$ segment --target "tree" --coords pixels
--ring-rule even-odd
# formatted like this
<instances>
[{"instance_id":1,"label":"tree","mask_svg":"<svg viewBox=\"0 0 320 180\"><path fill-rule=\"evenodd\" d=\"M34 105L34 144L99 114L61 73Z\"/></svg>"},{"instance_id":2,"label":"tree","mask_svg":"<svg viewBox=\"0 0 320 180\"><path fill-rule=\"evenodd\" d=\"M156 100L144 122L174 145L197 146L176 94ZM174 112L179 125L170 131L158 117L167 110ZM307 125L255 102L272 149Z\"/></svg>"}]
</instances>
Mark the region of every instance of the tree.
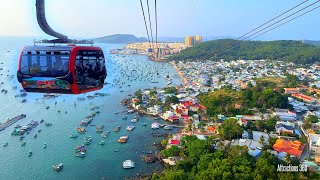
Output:
<instances>
[{"instance_id":1,"label":"tree","mask_svg":"<svg viewBox=\"0 0 320 180\"><path fill-rule=\"evenodd\" d=\"M164 148L167 144L167 139L163 139L161 142L161 144Z\"/></svg>"},{"instance_id":2,"label":"tree","mask_svg":"<svg viewBox=\"0 0 320 180\"><path fill-rule=\"evenodd\" d=\"M265 139L263 135L261 135L259 141L259 142L262 146L263 148L265 145Z\"/></svg>"},{"instance_id":3,"label":"tree","mask_svg":"<svg viewBox=\"0 0 320 180\"><path fill-rule=\"evenodd\" d=\"M309 123L315 123L319 122L318 117L314 115L309 115L305 118L309 121L311 122Z\"/></svg>"},{"instance_id":4,"label":"tree","mask_svg":"<svg viewBox=\"0 0 320 180\"><path fill-rule=\"evenodd\" d=\"M272 155L266 151L263 151L261 155L258 159L256 163L256 166L254 171L253 174L254 179L262 179L260 180L267 179L275 179L276 177L276 168L274 164L274 159Z\"/></svg>"},{"instance_id":5,"label":"tree","mask_svg":"<svg viewBox=\"0 0 320 180\"><path fill-rule=\"evenodd\" d=\"M170 148L163 150L162 149L162 154L166 157L170 157L179 155L180 151L180 148L176 146L171 146Z\"/></svg>"},{"instance_id":6,"label":"tree","mask_svg":"<svg viewBox=\"0 0 320 180\"><path fill-rule=\"evenodd\" d=\"M243 131L242 127L238 124L235 118L230 118L226 120L219 126L219 129L220 137L223 139L231 140L234 137L241 135Z\"/></svg>"}]
</instances>

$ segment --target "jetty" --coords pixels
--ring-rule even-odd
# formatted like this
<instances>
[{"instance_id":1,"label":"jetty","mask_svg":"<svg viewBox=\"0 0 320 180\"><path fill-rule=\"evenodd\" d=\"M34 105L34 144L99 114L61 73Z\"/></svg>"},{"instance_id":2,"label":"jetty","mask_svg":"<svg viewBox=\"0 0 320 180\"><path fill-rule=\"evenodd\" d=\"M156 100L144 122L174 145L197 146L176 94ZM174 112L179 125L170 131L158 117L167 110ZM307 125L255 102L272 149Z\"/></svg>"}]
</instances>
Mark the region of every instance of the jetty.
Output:
<instances>
[{"instance_id":1,"label":"jetty","mask_svg":"<svg viewBox=\"0 0 320 180\"><path fill-rule=\"evenodd\" d=\"M0 125L0 131L4 130L5 129L13 124L18 121L26 117L26 114L21 114L11 119L7 119L7 121L5 123L1 124Z\"/></svg>"}]
</instances>

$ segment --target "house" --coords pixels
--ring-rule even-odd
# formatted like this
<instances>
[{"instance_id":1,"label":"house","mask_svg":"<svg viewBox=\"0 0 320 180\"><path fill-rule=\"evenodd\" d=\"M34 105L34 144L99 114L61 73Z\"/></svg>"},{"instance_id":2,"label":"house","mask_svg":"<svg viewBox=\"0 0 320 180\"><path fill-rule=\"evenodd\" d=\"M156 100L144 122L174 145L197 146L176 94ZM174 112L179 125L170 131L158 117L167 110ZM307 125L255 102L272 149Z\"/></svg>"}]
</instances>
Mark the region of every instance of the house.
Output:
<instances>
[{"instance_id":1,"label":"house","mask_svg":"<svg viewBox=\"0 0 320 180\"><path fill-rule=\"evenodd\" d=\"M248 139L239 139L239 146L245 146L249 147L252 142L252 140Z\"/></svg>"},{"instance_id":2,"label":"house","mask_svg":"<svg viewBox=\"0 0 320 180\"><path fill-rule=\"evenodd\" d=\"M199 104L194 104L189 107L190 111L197 112L199 110L200 106Z\"/></svg>"},{"instance_id":3,"label":"house","mask_svg":"<svg viewBox=\"0 0 320 180\"><path fill-rule=\"evenodd\" d=\"M201 140L206 140L207 138L205 135L197 134L196 133L196 137Z\"/></svg>"},{"instance_id":4,"label":"house","mask_svg":"<svg viewBox=\"0 0 320 180\"><path fill-rule=\"evenodd\" d=\"M139 103L141 101L137 98L132 98L132 103L135 104Z\"/></svg>"},{"instance_id":5,"label":"house","mask_svg":"<svg viewBox=\"0 0 320 180\"><path fill-rule=\"evenodd\" d=\"M274 115L279 117L280 121L295 121L297 120L297 116L295 114L290 112L286 109L285 109L282 111L278 110L280 109L275 109L277 110L273 113Z\"/></svg>"},{"instance_id":6,"label":"house","mask_svg":"<svg viewBox=\"0 0 320 180\"><path fill-rule=\"evenodd\" d=\"M309 96L308 96L301 94L292 94L292 96L302 100L306 102L311 103L315 101L315 99Z\"/></svg>"},{"instance_id":7,"label":"house","mask_svg":"<svg viewBox=\"0 0 320 180\"><path fill-rule=\"evenodd\" d=\"M218 134L218 129L212 126L208 126L210 127L207 127L207 132L212 133Z\"/></svg>"},{"instance_id":8,"label":"house","mask_svg":"<svg viewBox=\"0 0 320 180\"><path fill-rule=\"evenodd\" d=\"M242 139L249 139L249 133L248 132L244 130L243 134L242 135Z\"/></svg>"},{"instance_id":9,"label":"house","mask_svg":"<svg viewBox=\"0 0 320 180\"><path fill-rule=\"evenodd\" d=\"M273 149L279 152L279 153L282 152L288 153L297 157L301 157L300 156L304 149L305 145L298 141L289 141L282 139L277 139L276 143L273 145Z\"/></svg>"},{"instance_id":10,"label":"house","mask_svg":"<svg viewBox=\"0 0 320 180\"><path fill-rule=\"evenodd\" d=\"M268 144L269 136L267 133L256 131L252 131L252 136L254 137L252 137L254 141L260 141L261 136L263 136L265 141L265 144Z\"/></svg>"},{"instance_id":11,"label":"house","mask_svg":"<svg viewBox=\"0 0 320 180\"><path fill-rule=\"evenodd\" d=\"M157 105L155 105L152 107L147 108L147 114L156 115L160 114L161 112L162 114L162 110L161 106Z\"/></svg>"},{"instance_id":12,"label":"house","mask_svg":"<svg viewBox=\"0 0 320 180\"><path fill-rule=\"evenodd\" d=\"M241 126L245 126L243 127L247 126L247 120L243 118L241 118L238 120L238 124Z\"/></svg>"},{"instance_id":13,"label":"house","mask_svg":"<svg viewBox=\"0 0 320 180\"><path fill-rule=\"evenodd\" d=\"M309 144L310 151L314 152L316 154L320 154L320 135L318 134L309 134L308 140Z\"/></svg>"},{"instance_id":14,"label":"house","mask_svg":"<svg viewBox=\"0 0 320 180\"><path fill-rule=\"evenodd\" d=\"M181 160L183 159L179 156L174 156L172 157L168 157L170 158L163 159L164 163L171 165L176 165L176 161L177 162Z\"/></svg>"},{"instance_id":15,"label":"house","mask_svg":"<svg viewBox=\"0 0 320 180\"><path fill-rule=\"evenodd\" d=\"M174 115L175 116L170 116L167 120L174 123L179 122L180 118L179 117Z\"/></svg>"},{"instance_id":16,"label":"house","mask_svg":"<svg viewBox=\"0 0 320 180\"><path fill-rule=\"evenodd\" d=\"M180 145L180 141L179 140L171 139L169 143L171 145L179 146Z\"/></svg>"},{"instance_id":17,"label":"house","mask_svg":"<svg viewBox=\"0 0 320 180\"><path fill-rule=\"evenodd\" d=\"M284 88L285 92L285 94L296 94L300 93L300 89L298 88Z\"/></svg>"},{"instance_id":18,"label":"house","mask_svg":"<svg viewBox=\"0 0 320 180\"><path fill-rule=\"evenodd\" d=\"M188 123L189 121L189 116L187 115L182 115L181 118L181 120L185 121L185 123Z\"/></svg>"},{"instance_id":19,"label":"house","mask_svg":"<svg viewBox=\"0 0 320 180\"><path fill-rule=\"evenodd\" d=\"M276 131L281 135L283 133L288 133L293 134L295 129L291 126L286 125L281 123L277 123L275 127Z\"/></svg>"},{"instance_id":20,"label":"house","mask_svg":"<svg viewBox=\"0 0 320 180\"><path fill-rule=\"evenodd\" d=\"M145 94L143 94L142 97L142 101L144 102L148 101L149 97L149 95Z\"/></svg>"},{"instance_id":21,"label":"house","mask_svg":"<svg viewBox=\"0 0 320 180\"><path fill-rule=\"evenodd\" d=\"M248 154L254 157L255 158L261 157L260 156L262 151L258 149L253 150L249 149Z\"/></svg>"},{"instance_id":22,"label":"house","mask_svg":"<svg viewBox=\"0 0 320 180\"><path fill-rule=\"evenodd\" d=\"M199 122L199 115L198 114L194 114L193 117L194 120L198 120Z\"/></svg>"}]
</instances>

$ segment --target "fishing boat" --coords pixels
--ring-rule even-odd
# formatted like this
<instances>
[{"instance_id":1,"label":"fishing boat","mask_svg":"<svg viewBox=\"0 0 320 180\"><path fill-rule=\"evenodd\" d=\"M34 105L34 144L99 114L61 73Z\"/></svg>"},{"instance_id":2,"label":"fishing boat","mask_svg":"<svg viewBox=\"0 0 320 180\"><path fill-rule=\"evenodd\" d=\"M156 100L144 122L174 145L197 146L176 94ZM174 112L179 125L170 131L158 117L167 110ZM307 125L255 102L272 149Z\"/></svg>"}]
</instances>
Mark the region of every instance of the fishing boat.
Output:
<instances>
[{"instance_id":1,"label":"fishing boat","mask_svg":"<svg viewBox=\"0 0 320 180\"><path fill-rule=\"evenodd\" d=\"M45 125L46 126L52 126L52 123L50 123L46 122Z\"/></svg>"},{"instance_id":2,"label":"fishing boat","mask_svg":"<svg viewBox=\"0 0 320 180\"><path fill-rule=\"evenodd\" d=\"M73 138L77 138L78 136L76 133L74 134L72 134L68 137Z\"/></svg>"},{"instance_id":3,"label":"fishing boat","mask_svg":"<svg viewBox=\"0 0 320 180\"><path fill-rule=\"evenodd\" d=\"M87 131L85 130L87 129L78 127L77 129L76 127L77 132L81 133L85 133Z\"/></svg>"},{"instance_id":4,"label":"fishing boat","mask_svg":"<svg viewBox=\"0 0 320 180\"><path fill-rule=\"evenodd\" d=\"M53 166L53 169L56 171L61 171L63 167L63 164L61 163L58 164Z\"/></svg>"},{"instance_id":5,"label":"fishing boat","mask_svg":"<svg viewBox=\"0 0 320 180\"><path fill-rule=\"evenodd\" d=\"M135 110L128 110L128 114L129 113L131 114L135 112Z\"/></svg>"},{"instance_id":6,"label":"fishing boat","mask_svg":"<svg viewBox=\"0 0 320 180\"><path fill-rule=\"evenodd\" d=\"M96 128L96 132L98 133L102 133L104 126L105 125L98 125Z\"/></svg>"},{"instance_id":7,"label":"fishing boat","mask_svg":"<svg viewBox=\"0 0 320 180\"><path fill-rule=\"evenodd\" d=\"M86 146L82 145L78 146L76 146L75 149L76 152L86 152Z\"/></svg>"},{"instance_id":8,"label":"fishing boat","mask_svg":"<svg viewBox=\"0 0 320 180\"><path fill-rule=\"evenodd\" d=\"M141 126L147 126L147 123L142 123Z\"/></svg>"},{"instance_id":9,"label":"fishing boat","mask_svg":"<svg viewBox=\"0 0 320 180\"><path fill-rule=\"evenodd\" d=\"M87 155L86 154L85 152L77 152L76 155L76 157L80 157L83 158Z\"/></svg>"},{"instance_id":10,"label":"fishing boat","mask_svg":"<svg viewBox=\"0 0 320 180\"><path fill-rule=\"evenodd\" d=\"M47 146L46 142L44 142L43 144L43 148L44 150Z\"/></svg>"},{"instance_id":11,"label":"fishing boat","mask_svg":"<svg viewBox=\"0 0 320 180\"><path fill-rule=\"evenodd\" d=\"M136 126L127 126L126 130L128 131L132 131L135 127Z\"/></svg>"},{"instance_id":12,"label":"fishing boat","mask_svg":"<svg viewBox=\"0 0 320 180\"><path fill-rule=\"evenodd\" d=\"M47 111L50 107L51 106L46 106Z\"/></svg>"},{"instance_id":13,"label":"fishing boat","mask_svg":"<svg viewBox=\"0 0 320 180\"><path fill-rule=\"evenodd\" d=\"M105 143L105 141L101 140L99 141L98 142L99 145L104 145Z\"/></svg>"},{"instance_id":14,"label":"fishing boat","mask_svg":"<svg viewBox=\"0 0 320 180\"><path fill-rule=\"evenodd\" d=\"M138 119L134 118L130 121L134 123L138 121Z\"/></svg>"},{"instance_id":15,"label":"fishing boat","mask_svg":"<svg viewBox=\"0 0 320 180\"><path fill-rule=\"evenodd\" d=\"M30 150L28 154L28 157L32 156L32 151Z\"/></svg>"},{"instance_id":16,"label":"fishing boat","mask_svg":"<svg viewBox=\"0 0 320 180\"><path fill-rule=\"evenodd\" d=\"M122 126L117 126L112 130L115 132L119 132L121 127Z\"/></svg>"},{"instance_id":17,"label":"fishing boat","mask_svg":"<svg viewBox=\"0 0 320 180\"><path fill-rule=\"evenodd\" d=\"M44 121L44 119L42 119L41 118L40 123L43 123Z\"/></svg>"},{"instance_id":18,"label":"fishing boat","mask_svg":"<svg viewBox=\"0 0 320 180\"><path fill-rule=\"evenodd\" d=\"M160 123L152 123L151 128L154 129L159 129L160 125Z\"/></svg>"},{"instance_id":19,"label":"fishing boat","mask_svg":"<svg viewBox=\"0 0 320 180\"><path fill-rule=\"evenodd\" d=\"M118 142L122 143L126 143L128 139L128 135L126 136L121 136L118 141Z\"/></svg>"},{"instance_id":20,"label":"fishing boat","mask_svg":"<svg viewBox=\"0 0 320 180\"><path fill-rule=\"evenodd\" d=\"M135 166L135 165L134 161L130 160L126 160L122 163L124 164L122 165L124 169L128 169L136 167Z\"/></svg>"},{"instance_id":21,"label":"fishing boat","mask_svg":"<svg viewBox=\"0 0 320 180\"><path fill-rule=\"evenodd\" d=\"M110 132L111 131L106 131L106 132L101 134L101 137L106 138L107 138Z\"/></svg>"},{"instance_id":22,"label":"fishing boat","mask_svg":"<svg viewBox=\"0 0 320 180\"><path fill-rule=\"evenodd\" d=\"M33 138L37 138L37 134L36 133L33 137Z\"/></svg>"},{"instance_id":23,"label":"fishing boat","mask_svg":"<svg viewBox=\"0 0 320 180\"><path fill-rule=\"evenodd\" d=\"M21 127L21 125L17 125L13 128L17 128L16 129Z\"/></svg>"},{"instance_id":24,"label":"fishing boat","mask_svg":"<svg viewBox=\"0 0 320 180\"><path fill-rule=\"evenodd\" d=\"M26 141L23 141L21 144L21 146L25 146L26 145Z\"/></svg>"},{"instance_id":25,"label":"fishing boat","mask_svg":"<svg viewBox=\"0 0 320 180\"><path fill-rule=\"evenodd\" d=\"M125 117L122 118L122 120L127 120L128 116L126 114Z\"/></svg>"},{"instance_id":26,"label":"fishing boat","mask_svg":"<svg viewBox=\"0 0 320 180\"><path fill-rule=\"evenodd\" d=\"M19 140L23 140L25 136L21 135L19 138Z\"/></svg>"},{"instance_id":27,"label":"fishing boat","mask_svg":"<svg viewBox=\"0 0 320 180\"><path fill-rule=\"evenodd\" d=\"M7 142L2 146L4 147L8 146L8 142Z\"/></svg>"}]
</instances>

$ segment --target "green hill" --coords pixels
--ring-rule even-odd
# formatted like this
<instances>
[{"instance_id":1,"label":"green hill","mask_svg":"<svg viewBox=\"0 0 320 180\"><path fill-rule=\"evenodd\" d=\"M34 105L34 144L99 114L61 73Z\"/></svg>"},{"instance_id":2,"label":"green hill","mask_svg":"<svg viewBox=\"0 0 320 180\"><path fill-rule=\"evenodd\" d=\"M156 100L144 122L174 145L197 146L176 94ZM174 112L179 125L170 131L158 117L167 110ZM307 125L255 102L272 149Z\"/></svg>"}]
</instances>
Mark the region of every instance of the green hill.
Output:
<instances>
[{"instance_id":1,"label":"green hill","mask_svg":"<svg viewBox=\"0 0 320 180\"><path fill-rule=\"evenodd\" d=\"M201 43L193 47L185 49L179 54L171 56L169 60L198 60L211 59L213 60L218 59L233 60L237 59L250 60L265 59L276 60L280 60L297 63L306 64L312 63L320 61L320 47L304 43L304 44L299 41L284 40L276 41L247 41L243 43L243 41L228 39L220 39ZM231 47L236 45L239 45L234 48L226 51ZM214 54L217 54L216 59Z\"/></svg>"},{"instance_id":2,"label":"green hill","mask_svg":"<svg viewBox=\"0 0 320 180\"><path fill-rule=\"evenodd\" d=\"M113 35L105 36L92 39L95 43L102 43L119 44L129 43L142 42L147 42L147 39L142 37L138 38L136 36L129 34L115 34Z\"/></svg>"}]
</instances>

